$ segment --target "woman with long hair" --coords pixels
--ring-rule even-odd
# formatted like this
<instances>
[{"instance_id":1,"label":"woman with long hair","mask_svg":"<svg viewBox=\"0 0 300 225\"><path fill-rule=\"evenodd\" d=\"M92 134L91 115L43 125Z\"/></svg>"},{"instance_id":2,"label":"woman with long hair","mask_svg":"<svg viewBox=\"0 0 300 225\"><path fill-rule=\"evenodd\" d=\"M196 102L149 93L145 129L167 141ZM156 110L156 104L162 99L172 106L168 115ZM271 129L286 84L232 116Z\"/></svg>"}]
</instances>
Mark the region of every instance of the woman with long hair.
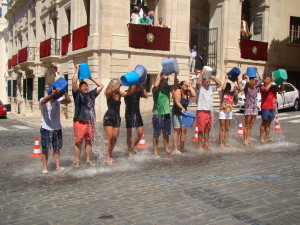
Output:
<instances>
[{"instance_id":1,"label":"woman with long hair","mask_svg":"<svg viewBox=\"0 0 300 225\"><path fill-rule=\"evenodd\" d=\"M231 124L233 112L232 109L233 109L234 99L241 90L241 88L238 82L239 81L236 81L237 85L232 90L229 81L227 74L225 77L225 81L222 86L221 93L221 100L220 105L219 120L220 124L219 133L219 140L220 146L221 148L228 147L229 145L228 140L230 124Z\"/></svg>"},{"instance_id":2,"label":"woman with long hair","mask_svg":"<svg viewBox=\"0 0 300 225\"><path fill-rule=\"evenodd\" d=\"M249 79L249 77L246 77L246 84L244 89L245 97L244 113L245 117L244 139L244 144L247 145L251 145L250 141L249 141L251 133L252 128L258 114L257 103L256 99L257 97L257 89L261 84L263 80L262 76L260 74L258 83L257 81L253 79Z\"/></svg>"},{"instance_id":3,"label":"woman with long hair","mask_svg":"<svg viewBox=\"0 0 300 225\"><path fill-rule=\"evenodd\" d=\"M174 101L173 107L172 110L172 118L174 130L173 135L173 143L174 149L173 154L181 154L182 151L185 151L184 146L186 138L186 135L187 127L182 124L182 113L183 113L188 110L187 109L189 103L189 99L190 97L194 97L196 96L196 92L192 85L188 83L185 81L181 81L178 86L175 90L173 95L174 97L173 101ZM180 135L180 149L179 151L178 144L178 138Z\"/></svg>"},{"instance_id":4,"label":"woman with long hair","mask_svg":"<svg viewBox=\"0 0 300 225\"><path fill-rule=\"evenodd\" d=\"M106 142L105 146L106 152L106 164L111 165L112 165L113 160L112 159L112 153L118 138L121 121L120 113L121 97L124 97L128 95L132 94L131 87L129 87L129 91L125 92L120 91L121 83L119 79L112 79L108 85L105 91L105 93L107 101L108 110L106 112L104 116L103 123L104 128L106 137Z\"/></svg>"}]
</instances>

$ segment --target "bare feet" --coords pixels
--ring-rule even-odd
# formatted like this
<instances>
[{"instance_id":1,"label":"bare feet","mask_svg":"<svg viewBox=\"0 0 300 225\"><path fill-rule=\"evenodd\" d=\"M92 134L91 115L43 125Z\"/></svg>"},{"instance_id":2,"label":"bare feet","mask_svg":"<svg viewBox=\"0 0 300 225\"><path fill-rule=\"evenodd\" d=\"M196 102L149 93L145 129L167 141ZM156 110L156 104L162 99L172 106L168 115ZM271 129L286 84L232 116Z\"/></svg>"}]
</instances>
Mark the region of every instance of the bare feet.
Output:
<instances>
[{"instance_id":1,"label":"bare feet","mask_svg":"<svg viewBox=\"0 0 300 225\"><path fill-rule=\"evenodd\" d=\"M201 147L197 149L199 150L197 151L203 151L205 150Z\"/></svg>"},{"instance_id":2,"label":"bare feet","mask_svg":"<svg viewBox=\"0 0 300 225\"><path fill-rule=\"evenodd\" d=\"M266 140L262 138L260 141L263 143L267 142L266 141Z\"/></svg>"},{"instance_id":3,"label":"bare feet","mask_svg":"<svg viewBox=\"0 0 300 225\"><path fill-rule=\"evenodd\" d=\"M106 160L105 163L109 166L111 166L113 164L112 160Z\"/></svg>"},{"instance_id":4,"label":"bare feet","mask_svg":"<svg viewBox=\"0 0 300 225\"><path fill-rule=\"evenodd\" d=\"M178 150L174 150L171 154L180 154L182 153Z\"/></svg>"},{"instance_id":5,"label":"bare feet","mask_svg":"<svg viewBox=\"0 0 300 225\"><path fill-rule=\"evenodd\" d=\"M167 149L164 151L168 154L170 154L172 151L168 149Z\"/></svg>"},{"instance_id":6,"label":"bare feet","mask_svg":"<svg viewBox=\"0 0 300 225\"><path fill-rule=\"evenodd\" d=\"M134 149L133 152L135 154L140 155L140 152L136 149Z\"/></svg>"},{"instance_id":7,"label":"bare feet","mask_svg":"<svg viewBox=\"0 0 300 225\"><path fill-rule=\"evenodd\" d=\"M273 140L269 135L265 140L265 142L274 142L274 138Z\"/></svg>"},{"instance_id":8,"label":"bare feet","mask_svg":"<svg viewBox=\"0 0 300 225\"><path fill-rule=\"evenodd\" d=\"M154 150L154 154L153 155L157 157L159 156L159 155L157 150Z\"/></svg>"},{"instance_id":9,"label":"bare feet","mask_svg":"<svg viewBox=\"0 0 300 225\"><path fill-rule=\"evenodd\" d=\"M248 141L244 141L244 145L250 146L248 145L250 145Z\"/></svg>"},{"instance_id":10,"label":"bare feet","mask_svg":"<svg viewBox=\"0 0 300 225\"><path fill-rule=\"evenodd\" d=\"M79 167L79 162L75 162L74 167L74 168L78 169L80 166Z\"/></svg>"},{"instance_id":11,"label":"bare feet","mask_svg":"<svg viewBox=\"0 0 300 225\"><path fill-rule=\"evenodd\" d=\"M220 148L224 148L225 146L222 142L220 145Z\"/></svg>"},{"instance_id":12,"label":"bare feet","mask_svg":"<svg viewBox=\"0 0 300 225\"><path fill-rule=\"evenodd\" d=\"M133 152L131 151L130 150L128 155L129 159L132 159L133 157Z\"/></svg>"},{"instance_id":13,"label":"bare feet","mask_svg":"<svg viewBox=\"0 0 300 225\"><path fill-rule=\"evenodd\" d=\"M213 150L215 149L209 146L205 146L204 149L205 150Z\"/></svg>"},{"instance_id":14,"label":"bare feet","mask_svg":"<svg viewBox=\"0 0 300 225\"><path fill-rule=\"evenodd\" d=\"M227 142L225 142L224 146L225 144L225 147L230 147L230 144Z\"/></svg>"}]
</instances>

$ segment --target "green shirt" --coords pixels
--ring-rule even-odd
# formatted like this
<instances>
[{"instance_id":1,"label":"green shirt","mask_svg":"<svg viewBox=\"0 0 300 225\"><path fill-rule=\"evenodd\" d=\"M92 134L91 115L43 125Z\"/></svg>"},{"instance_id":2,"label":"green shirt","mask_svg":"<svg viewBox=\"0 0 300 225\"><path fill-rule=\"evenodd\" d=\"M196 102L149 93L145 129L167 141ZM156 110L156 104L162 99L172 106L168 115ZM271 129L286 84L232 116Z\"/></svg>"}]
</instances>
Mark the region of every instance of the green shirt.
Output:
<instances>
[{"instance_id":1,"label":"green shirt","mask_svg":"<svg viewBox=\"0 0 300 225\"><path fill-rule=\"evenodd\" d=\"M165 86L161 89L159 86L158 88L153 94L154 102L153 111L152 111L154 115L159 115L170 114L170 86L168 85L166 86Z\"/></svg>"},{"instance_id":2,"label":"green shirt","mask_svg":"<svg viewBox=\"0 0 300 225\"><path fill-rule=\"evenodd\" d=\"M144 19L142 16L139 20L140 23L146 23L144 24L150 23L150 22L149 18Z\"/></svg>"}]
</instances>

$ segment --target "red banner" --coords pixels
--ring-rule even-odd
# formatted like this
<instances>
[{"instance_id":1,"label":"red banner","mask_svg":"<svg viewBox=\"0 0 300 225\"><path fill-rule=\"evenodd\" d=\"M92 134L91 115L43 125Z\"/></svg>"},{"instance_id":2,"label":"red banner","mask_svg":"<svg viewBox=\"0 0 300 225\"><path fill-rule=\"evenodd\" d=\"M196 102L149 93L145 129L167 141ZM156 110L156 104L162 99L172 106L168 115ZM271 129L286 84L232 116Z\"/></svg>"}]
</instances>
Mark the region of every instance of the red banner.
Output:
<instances>
[{"instance_id":1,"label":"red banner","mask_svg":"<svg viewBox=\"0 0 300 225\"><path fill-rule=\"evenodd\" d=\"M165 28L153 26L136 24L128 24L129 34L129 47L136 48L141 48L145 49L158 50L169 51L170 49L170 28Z\"/></svg>"},{"instance_id":2,"label":"red banner","mask_svg":"<svg viewBox=\"0 0 300 225\"><path fill-rule=\"evenodd\" d=\"M12 56L11 63L12 67L17 65L18 63L18 59L17 54L16 54Z\"/></svg>"},{"instance_id":3,"label":"red banner","mask_svg":"<svg viewBox=\"0 0 300 225\"><path fill-rule=\"evenodd\" d=\"M8 62L8 69L11 69L12 68L11 59L9 59Z\"/></svg>"},{"instance_id":4,"label":"red banner","mask_svg":"<svg viewBox=\"0 0 300 225\"><path fill-rule=\"evenodd\" d=\"M40 43L40 58L42 58L50 56L51 52L51 39L47 39L49 40L46 40Z\"/></svg>"},{"instance_id":5,"label":"red banner","mask_svg":"<svg viewBox=\"0 0 300 225\"><path fill-rule=\"evenodd\" d=\"M27 60L27 47L24 48L18 51L18 62L20 63L28 61Z\"/></svg>"},{"instance_id":6,"label":"red banner","mask_svg":"<svg viewBox=\"0 0 300 225\"><path fill-rule=\"evenodd\" d=\"M88 31L88 25L86 25L74 30L73 29L72 36L72 49L75 50L81 49L87 47Z\"/></svg>"},{"instance_id":7,"label":"red banner","mask_svg":"<svg viewBox=\"0 0 300 225\"><path fill-rule=\"evenodd\" d=\"M255 41L243 39L241 39L240 42L241 59L242 58L247 59L258 60L267 61L268 51L268 43L264 42Z\"/></svg>"},{"instance_id":8,"label":"red banner","mask_svg":"<svg viewBox=\"0 0 300 225\"><path fill-rule=\"evenodd\" d=\"M68 34L62 37L61 40L62 44L61 45L61 51L62 55L66 55L68 53L68 49L69 45L71 38L70 40L71 36L71 32L70 34Z\"/></svg>"}]
</instances>

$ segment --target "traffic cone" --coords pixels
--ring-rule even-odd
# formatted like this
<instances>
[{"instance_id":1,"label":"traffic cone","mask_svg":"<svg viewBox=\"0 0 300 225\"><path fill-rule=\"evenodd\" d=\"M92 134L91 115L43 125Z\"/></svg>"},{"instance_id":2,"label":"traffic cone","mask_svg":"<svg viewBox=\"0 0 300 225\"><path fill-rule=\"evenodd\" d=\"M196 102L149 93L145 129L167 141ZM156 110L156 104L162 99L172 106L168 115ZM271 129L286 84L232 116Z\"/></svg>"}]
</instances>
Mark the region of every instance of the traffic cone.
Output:
<instances>
[{"instance_id":1,"label":"traffic cone","mask_svg":"<svg viewBox=\"0 0 300 225\"><path fill-rule=\"evenodd\" d=\"M275 126L273 130L274 131L282 131L282 129L280 127L278 116L276 116L275 122Z\"/></svg>"},{"instance_id":2,"label":"traffic cone","mask_svg":"<svg viewBox=\"0 0 300 225\"><path fill-rule=\"evenodd\" d=\"M192 141L198 142L198 133L199 133L197 124L196 123L194 134L194 138L192 138Z\"/></svg>"},{"instance_id":3,"label":"traffic cone","mask_svg":"<svg viewBox=\"0 0 300 225\"><path fill-rule=\"evenodd\" d=\"M37 136L35 139L35 143L33 152L30 156L33 158L40 157L41 155L41 149L39 143L39 139Z\"/></svg>"},{"instance_id":4,"label":"traffic cone","mask_svg":"<svg viewBox=\"0 0 300 225\"><path fill-rule=\"evenodd\" d=\"M235 135L238 136L243 136L243 129L242 120L240 120L237 134Z\"/></svg>"},{"instance_id":5,"label":"traffic cone","mask_svg":"<svg viewBox=\"0 0 300 225\"><path fill-rule=\"evenodd\" d=\"M144 135L143 135L139 142L137 147L150 147L146 144Z\"/></svg>"}]
</instances>

